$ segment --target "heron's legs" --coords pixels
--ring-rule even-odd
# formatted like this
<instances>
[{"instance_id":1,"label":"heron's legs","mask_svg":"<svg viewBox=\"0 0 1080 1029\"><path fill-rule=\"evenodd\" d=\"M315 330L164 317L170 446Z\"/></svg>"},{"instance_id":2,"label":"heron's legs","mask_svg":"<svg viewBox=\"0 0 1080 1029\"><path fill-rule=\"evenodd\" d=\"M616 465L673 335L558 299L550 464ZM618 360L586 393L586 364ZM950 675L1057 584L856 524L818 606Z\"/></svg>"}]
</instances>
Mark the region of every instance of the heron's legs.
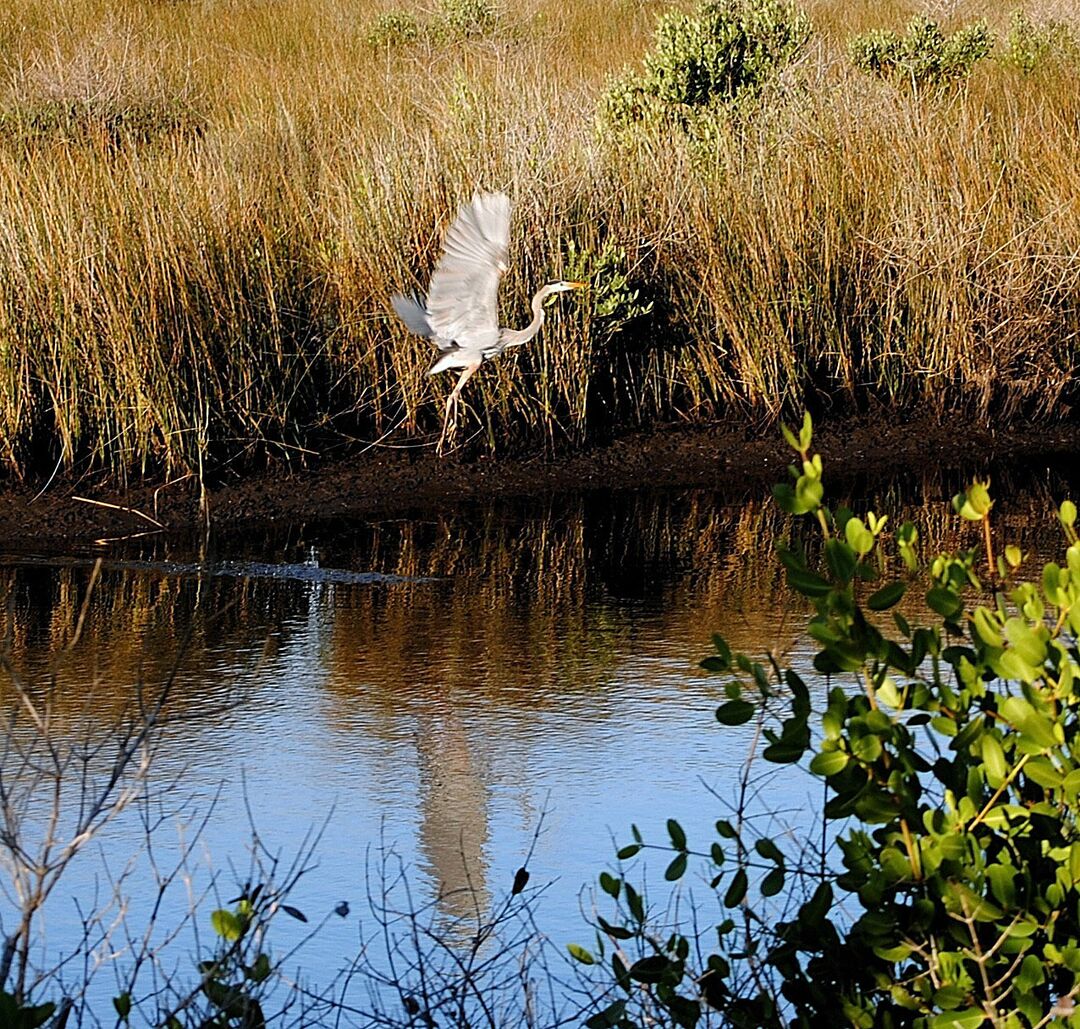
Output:
<instances>
[{"instance_id":1,"label":"heron's legs","mask_svg":"<svg viewBox=\"0 0 1080 1029\"><path fill-rule=\"evenodd\" d=\"M480 362L473 365L465 366L455 386L447 398L442 429L436 450L438 456L442 456L443 446L448 436L452 439L456 425L457 411L460 391L464 385L480 366Z\"/></svg>"}]
</instances>

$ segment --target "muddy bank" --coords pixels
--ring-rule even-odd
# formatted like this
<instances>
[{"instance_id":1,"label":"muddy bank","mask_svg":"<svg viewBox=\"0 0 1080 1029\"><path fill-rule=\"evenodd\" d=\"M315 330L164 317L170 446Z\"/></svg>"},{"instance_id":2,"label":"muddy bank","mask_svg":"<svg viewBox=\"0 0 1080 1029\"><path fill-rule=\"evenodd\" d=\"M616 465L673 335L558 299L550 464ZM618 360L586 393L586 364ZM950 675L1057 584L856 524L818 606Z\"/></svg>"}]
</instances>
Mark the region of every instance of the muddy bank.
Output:
<instances>
[{"instance_id":1,"label":"muddy bank","mask_svg":"<svg viewBox=\"0 0 1080 1029\"><path fill-rule=\"evenodd\" d=\"M608 445L554 458L436 458L432 451L378 449L322 463L314 469L286 473L260 472L211 489L206 499L214 532L231 534L252 525L306 523L351 517L432 511L468 501L538 495L561 491L693 486L714 489L733 498L765 491L783 476L792 455L773 428L761 433L716 425L703 427L670 427L626 436ZM1080 433L1073 424L996 433L963 420L869 418L819 426L814 443L827 462L827 480L839 484L863 477L873 480L905 473L934 474L951 470L980 471L994 465L1057 465L1067 469L1080 454ZM121 489L101 483L55 481L39 496L40 485L12 484L0 487L0 545L9 550L57 549L121 539L145 532L192 531L203 524L198 491L189 480L171 485L144 484Z\"/></svg>"}]
</instances>

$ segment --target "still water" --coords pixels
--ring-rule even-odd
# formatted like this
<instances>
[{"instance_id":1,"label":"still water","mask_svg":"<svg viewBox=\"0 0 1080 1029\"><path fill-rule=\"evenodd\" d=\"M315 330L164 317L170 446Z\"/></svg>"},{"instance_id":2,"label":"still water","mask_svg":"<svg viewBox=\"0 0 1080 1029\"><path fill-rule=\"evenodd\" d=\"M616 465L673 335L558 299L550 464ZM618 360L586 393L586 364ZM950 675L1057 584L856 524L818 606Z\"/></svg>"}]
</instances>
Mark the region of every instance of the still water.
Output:
<instances>
[{"instance_id":1,"label":"still water","mask_svg":"<svg viewBox=\"0 0 1080 1029\"><path fill-rule=\"evenodd\" d=\"M37 689L54 680L57 720L107 730L139 688L175 679L170 709L176 716L152 765L153 805L131 807L73 862L46 913L41 962L74 944L90 897L105 905L114 879L131 860L126 918L137 925L154 898L142 827L153 816L162 866L187 842L190 890L211 889L199 915L205 944L209 910L238 891L249 872L252 833L263 852L290 862L311 832L323 832L289 902L309 916L308 926L278 918L271 943L282 953L319 925L291 961L301 977L323 984L354 957L364 933L380 849L391 849L407 870L414 906L430 902L448 924L507 895L516 869L527 861L533 885L551 884L535 904L537 925L554 943L591 942L582 912L593 904L589 890L636 823L648 837L662 843L666 818L677 818L700 849L708 849L714 819L726 816L754 730L721 728L713 716L724 682L697 670L714 631L755 654L771 649L805 669L810 650L796 637L802 606L785 591L769 542L791 528L766 499L724 503L708 492L572 496L458 509L444 515L295 528L284 534L109 550L96 574L92 555L9 553L0 559L7 647L13 672ZM809 777L794 775L771 787L766 801L778 824L809 829L806 812L821 794ZM923 512L933 546L960 546L963 532L938 501ZM1022 540L1031 535L1030 501L1012 498L1002 514ZM167 897L163 925L188 908L189 887L180 881ZM188 933L175 942L178 963L193 962L198 947ZM886 489L878 508L913 506ZM935 481L925 488L937 499L952 485ZM123 945L99 948L124 963ZM100 996L111 997L108 967ZM10 899L1 926L10 932Z\"/></svg>"}]
</instances>

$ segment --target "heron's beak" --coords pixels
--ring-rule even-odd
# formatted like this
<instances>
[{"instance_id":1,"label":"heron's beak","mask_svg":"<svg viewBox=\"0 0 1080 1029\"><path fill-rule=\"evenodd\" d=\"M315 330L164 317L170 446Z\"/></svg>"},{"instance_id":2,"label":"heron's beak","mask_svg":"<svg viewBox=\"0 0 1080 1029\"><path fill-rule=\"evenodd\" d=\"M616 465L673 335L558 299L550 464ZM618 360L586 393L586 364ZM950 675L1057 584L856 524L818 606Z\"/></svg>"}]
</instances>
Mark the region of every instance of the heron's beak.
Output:
<instances>
[{"instance_id":1,"label":"heron's beak","mask_svg":"<svg viewBox=\"0 0 1080 1029\"><path fill-rule=\"evenodd\" d=\"M574 289L582 289L586 287L587 283L583 281L569 281L565 284Z\"/></svg>"}]
</instances>

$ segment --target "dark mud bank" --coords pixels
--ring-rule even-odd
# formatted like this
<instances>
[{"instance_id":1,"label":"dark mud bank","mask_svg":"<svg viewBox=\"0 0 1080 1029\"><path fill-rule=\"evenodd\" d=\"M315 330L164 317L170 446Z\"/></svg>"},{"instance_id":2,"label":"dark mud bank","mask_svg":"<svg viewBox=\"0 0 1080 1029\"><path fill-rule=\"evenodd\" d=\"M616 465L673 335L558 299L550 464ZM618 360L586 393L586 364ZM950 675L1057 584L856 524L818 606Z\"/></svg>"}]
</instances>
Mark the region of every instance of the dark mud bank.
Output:
<instances>
[{"instance_id":1,"label":"dark mud bank","mask_svg":"<svg viewBox=\"0 0 1080 1029\"><path fill-rule=\"evenodd\" d=\"M435 457L430 450L376 450L323 463L305 471L255 473L207 491L210 524L215 532L232 533L257 525L313 523L355 517L431 512L461 503L571 491L687 487L710 488L733 499L764 491L784 477L792 455L775 429L762 433L716 425L703 427L670 427L626 436L608 445L552 458ZM906 474L925 476L953 471L977 474L998 467L1080 469L1080 426L1063 424L995 432L965 419L892 419L879 417L821 425L815 432L815 446L826 462L826 480L838 485L877 481ZM145 532L189 532L203 525L199 494L191 479L164 487L150 483L123 488L83 481L53 483L43 492L32 484L0 484L0 546L14 550L83 546Z\"/></svg>"}]
</instances>

